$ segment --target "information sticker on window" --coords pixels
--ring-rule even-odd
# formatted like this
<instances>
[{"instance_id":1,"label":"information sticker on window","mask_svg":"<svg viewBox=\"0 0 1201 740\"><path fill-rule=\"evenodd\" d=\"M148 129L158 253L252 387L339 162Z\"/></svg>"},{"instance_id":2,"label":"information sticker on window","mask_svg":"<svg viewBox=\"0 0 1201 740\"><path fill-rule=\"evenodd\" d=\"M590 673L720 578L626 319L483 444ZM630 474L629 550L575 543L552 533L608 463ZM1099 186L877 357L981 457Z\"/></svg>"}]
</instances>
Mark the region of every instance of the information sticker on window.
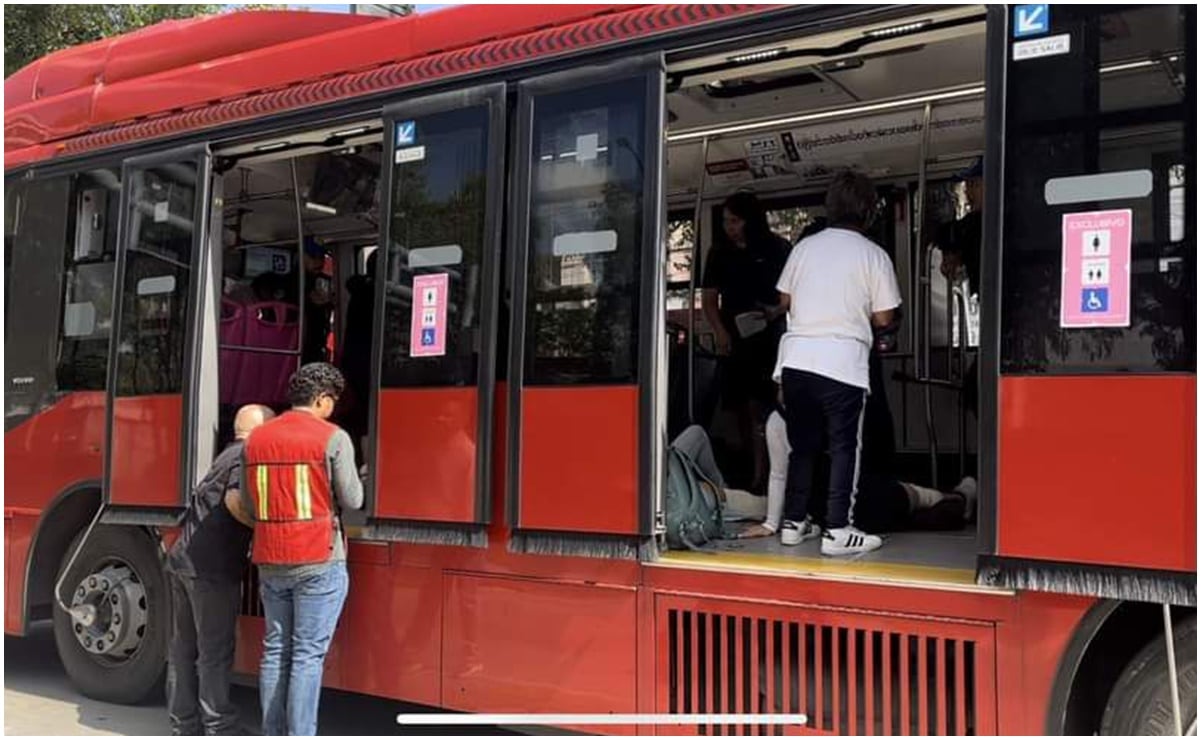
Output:
<instances>
[{"instance_id":1,"label":"information sticker on window","mask_svg":"<svg viewBox=\"0 0 1201 740\"><path fill-rule=\"evenodd\" d=\"M1060 324L1062 328L1130 327L1130 270L1133 214L1131 209L1115 210L1064 214L1062 224L1062 282Z\"/></svg>"},{"instance_id":2,"label":"information sticker on window","mask_svg":"<svg viewBox=\"0 0 1201 740\"><path fill-rule=\"evenodd\" d=\"M449 278L447 273L418 275L414 277L412 294L413 298L410 341L410 357L427 357L444 356L446 352L447 309Z\"/></svg>"}]
</instances>

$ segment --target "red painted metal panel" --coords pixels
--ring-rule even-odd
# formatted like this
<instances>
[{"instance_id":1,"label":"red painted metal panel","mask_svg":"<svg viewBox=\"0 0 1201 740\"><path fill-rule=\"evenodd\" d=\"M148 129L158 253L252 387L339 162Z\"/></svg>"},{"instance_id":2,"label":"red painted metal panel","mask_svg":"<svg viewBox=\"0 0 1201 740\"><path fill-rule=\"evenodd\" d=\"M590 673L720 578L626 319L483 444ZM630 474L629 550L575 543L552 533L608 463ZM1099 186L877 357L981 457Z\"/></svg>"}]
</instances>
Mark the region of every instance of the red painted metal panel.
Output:
<instances>
[{"instance_id":1,"label":"red painted metal panel","mask_svg":"<svg viewBox=\"0 0 1201 740\"><path fill-rule=\"evenodd\" d=\"M79 392L67 396L5 433L4 497L6 522L6 550L5 631L17 635L23 628L25 579L28 559L41 512L55 497L74 486L93 481L98 489L103 470L102 448L105 431L105 394L98 392Z\"/></svg>"},{"instance_id":2,"label":"red painted metal panel","mask_svg":"<svg viewBox=\"0 0 1201 740\"><path fill-rule=\"evenodd\" d=\"M636 596L635 589L514 579L447 574L445 581L443 643L442 706L457 710L487 712L633 713L636 705ZM617 728L605 731L626 734L633 728Z\"/></svg>"},{"instance_id":3,"label":"red painted metal panel","mask_svg":"<svg viewBox=\"0 0 1201 740\"><path fill-rule=\"evenodd\" d=\"M638 389L632 386L527 388L522 391L521 460L518 525L528 529L596 533L637 534L638 530Z\"/></svg>"},{"instance_id":4,"label":"red painted metal panel","mask_svg":"<svg viewBox=\"0 0 1201 740\"><path fill-rule=\"evenodd\" d=\"M4 500L6 507L21 506L41 511L53 498L68 488L86 481L100 481L103 471L103 446L105 434L105 397L103 392L80 392L66 395L54 405L38 413L5 434Z\"/></svg>"},{"instance_id":5,"label":"red painted metal panel","mask_svg":"<svg viewBox=\"0 0 1201 740\"><path fill-rule=\"evenodd\" d=\"M23 635L25 630L24 617L25 604L24 595L25 578L30 550L38 523L38 516L23 515L15 514L9 517L7 508L4 531L5 541L5 593L4 626L6 634Z\"/></svg>"},{"instance_id":6,"label":"red painted metal panel","mask_svg":"<svg viewBox=\"0 0 1201 740\"><path fill-rule=\"evenodd\" d=\"M1000 386L998 549L1000 555L1044 560L1184 571L1196 571L1196 376L1003 377Z\"/></svg>"},{"instance_id":7,"label":"red painted metal panel","mask_svg":"<svg viewBox=\"0 0 1201 740\"><path fill-rule=\"evenodd\" d=\"M380 392L376 469L378 476L376 516L386 518L447 522L476 522L476 455L478 440L478 390L469 388L412 389L385 389Z\"/></svg>"},{"instance_id":8,"label":"red painted metal panel","mask_svg":"<svg viewBox=\"0 0 1201 740\"><path fill-rule=\"evenodd\" d=\"M183 399L181 395L118 398L114 400L109 497L110 504L148 506L177 506L181 504L180 471Z\"/></svg>"},{"instance_id":9,"label":"red painted metal panel","mask_svg":"<svg viewBox=\"0 0 1201 740\"><path fill-rule=\"evenodd\" d=\"M356 562L352 554L348 564L350 571L350 591L325 664L325 686L433 706L440 704L439 679L441 669L442 589L442 570ZM258 673L262 652L263 618L243 616L239 621L235 671L253 675ZM352 551L360 544L351 542ZM375 548L389 545L370 545Z\"/></svg>"},{"instance_id":10,"label":"red painted metal panel","mask_svg":"<svg viewBox=\"0 0 1201 740\"><path fill-rule=\"evenodd\" d=\"M440 702L441 641L443 590L443 574L438 570L350 562L351 587L338 630L327 661L325 682L332 687L434 706ZM381 544L369 546L374 549L390 547Z\"/></svg>"}]
</instances>

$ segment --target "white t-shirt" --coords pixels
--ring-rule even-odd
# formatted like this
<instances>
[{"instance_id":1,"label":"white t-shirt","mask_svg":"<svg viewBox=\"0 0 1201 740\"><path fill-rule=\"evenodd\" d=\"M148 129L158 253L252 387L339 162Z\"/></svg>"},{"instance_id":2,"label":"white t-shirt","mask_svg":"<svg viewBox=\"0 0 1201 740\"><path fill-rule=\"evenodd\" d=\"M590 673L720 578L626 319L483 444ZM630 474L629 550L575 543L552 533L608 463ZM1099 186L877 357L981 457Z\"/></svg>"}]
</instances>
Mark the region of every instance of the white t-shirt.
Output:
<instances>
[{"instance_id":1,"label":"white t-shirt","mask_svg":"<svg viewBox=\"0 0 1201 740\"><path fill-rule=\"evenodd\" d=\"M856 231L831 227L803 240L793 248L777 284L777 290L790 296L788 328L781 340L773 377L779 383L783 367L802 370L865 389L869 388L868 358L873 342L870 314L901 306L900 290L892 263L885 251L869 239Z\"/></svg>"}]
</instances>

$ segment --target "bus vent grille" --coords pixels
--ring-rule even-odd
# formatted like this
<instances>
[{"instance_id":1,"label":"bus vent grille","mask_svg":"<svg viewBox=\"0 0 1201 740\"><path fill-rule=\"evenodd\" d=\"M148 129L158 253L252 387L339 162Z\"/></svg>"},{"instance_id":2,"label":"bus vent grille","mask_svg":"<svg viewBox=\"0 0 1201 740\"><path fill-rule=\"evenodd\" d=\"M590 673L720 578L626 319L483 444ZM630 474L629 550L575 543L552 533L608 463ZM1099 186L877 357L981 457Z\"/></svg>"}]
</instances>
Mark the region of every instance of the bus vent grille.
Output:
<instances>
[{"instance_id":1,"label":"bus vent grille","mask_svg":"<svg viewBox=\"0 0 1201 740\"><path fill-rule=\"evenodd\" d=\"M666 669L668 681L660 684L660 702L669 713L700 714L806 714L807 727L698 725L699 734L757 734L774 735L821 732L843 735L971 735L988 733L994 725L980 699L991 708L993 700L982 687L992 669L991 650L982 661L981 649L992 636L991 626L940 620L815 609L791 609L776 604L764 606L782 614L765 614L766 609L741 609L739 614L722 610L666 608L658 613L666 618L666 652L660 648L660 670ZM707 601L708 608L724 602Z\"/></svg>"}]
</instances>

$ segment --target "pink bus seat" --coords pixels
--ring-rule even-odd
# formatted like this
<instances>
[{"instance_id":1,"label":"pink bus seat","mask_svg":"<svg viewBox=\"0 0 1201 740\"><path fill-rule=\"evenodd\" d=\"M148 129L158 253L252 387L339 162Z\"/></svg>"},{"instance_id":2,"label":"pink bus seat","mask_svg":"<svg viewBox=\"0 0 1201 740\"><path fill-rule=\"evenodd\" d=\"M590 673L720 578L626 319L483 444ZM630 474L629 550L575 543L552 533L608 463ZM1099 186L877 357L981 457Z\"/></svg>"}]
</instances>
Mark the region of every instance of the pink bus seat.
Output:
<instances>
[{"instance_id":1,"label":"pink bus seat","mask_svg":"<svg viewBox=\"0 0 1201 740\"><path fill-rule=\"evenodd\" d=\"M257 302L244 307L244 332L242 358L233 402L237 404L258 403L277 406L286 404L288 379L298 366L299 334L299 308L292 304L281 302ZM294 354L256 352L255 348L298 352Z\"/></svg>"},{"instance_id":2,"label":"pink bus seat","mask_svg":"<svg viewBox=\"0 0 1201 740\"><path fill-rule=\"evenodd\" d=\"M221 314L219 324L219 342L222 347L243 345L245 336L245 315L244 306L228 298L223 297L221 303ZM234 403L236 387L241 371L243 356L242 351L222 348L219 352L219 403L223 405Z\"/></svg>"}]
</instances>

